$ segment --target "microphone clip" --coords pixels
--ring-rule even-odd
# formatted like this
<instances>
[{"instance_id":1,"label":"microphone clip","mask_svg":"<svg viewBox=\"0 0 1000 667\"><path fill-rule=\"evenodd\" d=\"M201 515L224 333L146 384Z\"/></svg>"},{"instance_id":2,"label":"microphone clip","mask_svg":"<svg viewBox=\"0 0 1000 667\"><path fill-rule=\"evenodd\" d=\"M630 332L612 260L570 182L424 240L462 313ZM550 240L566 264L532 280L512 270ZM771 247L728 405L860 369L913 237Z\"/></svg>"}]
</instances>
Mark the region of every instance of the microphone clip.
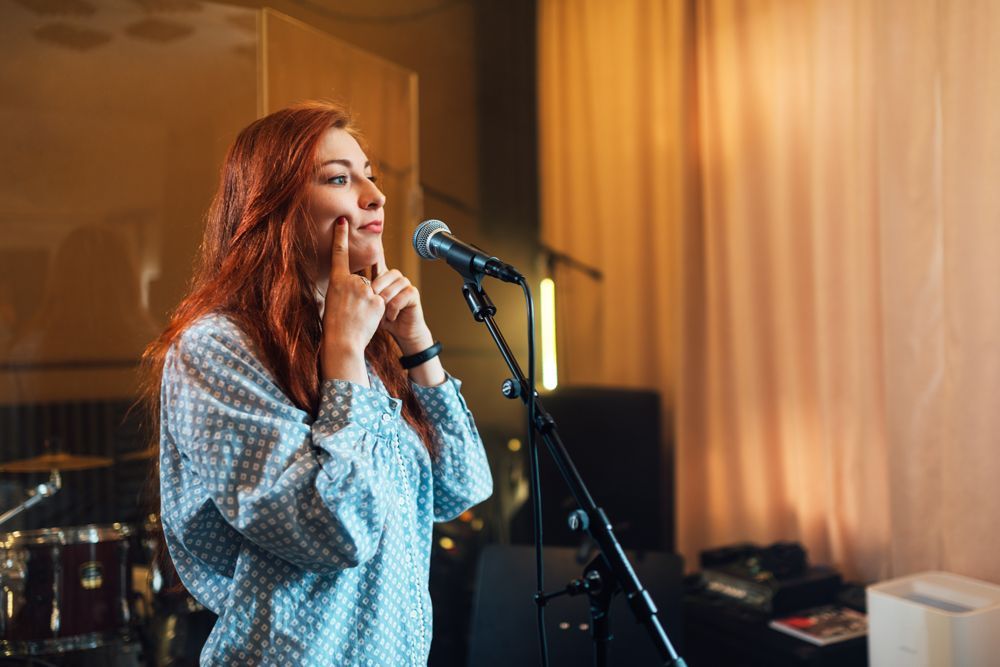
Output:
<instances>
[{"instance_id":1,"label":"microphone clip","mask_svg":"<svg viewBox=\"0 0 1000 667\"><path fill-rule=\"evenodd\" d=\"M483 274L479 274L470 278L466 278L462 290L463 296L474 318L478 322L483 322L496 314L497 310L495 306L488 295L481 287L481 281Z\"/></svg>"}]
</instances>

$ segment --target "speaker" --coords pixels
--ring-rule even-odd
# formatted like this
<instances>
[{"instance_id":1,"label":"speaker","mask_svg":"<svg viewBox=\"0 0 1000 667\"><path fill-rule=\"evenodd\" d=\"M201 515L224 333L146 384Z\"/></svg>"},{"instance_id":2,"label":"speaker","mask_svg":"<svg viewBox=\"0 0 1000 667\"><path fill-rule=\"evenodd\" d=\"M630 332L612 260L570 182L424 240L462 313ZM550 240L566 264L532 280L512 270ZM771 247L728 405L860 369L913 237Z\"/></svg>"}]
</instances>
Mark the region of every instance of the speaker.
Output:
<instances>
[{"instance_id":1,"label":"speaker","mask_svg":"<svg viewBox=\"0 0 1000 667\"><path fill-rule=\"evenodd\" d=\"M503 667L538 664L539 656L536 608L533 598L536 584L534 547L491 545L484 550L479 560L469 650L468 667ZM546 606L545 617L550 665L593 665L593 645L590 629L589 601L586 595L554 597ZM637 553L626 552L640 581L653 598L661 624L675 648L681 656L681 588L683 564L680 555L652 552ZM638 667L663 664L645 627L637 623L623 594L617 593L613 599L609 616L613 638L610 644L609 665L613 667ZM546 593L560 590L573 579L580 577L591 556L570 548L547 547L544 552Z\"/></svg>"},{"instance_id":2,"label":"speaker","mask_svg":"<svg viewBox=\"0 0 1000 667\"><path fill-rule=\"evenodd\" d=\"M653 391L600 387L568 387L542 396L543 403L556 422L564 445L597 505L604 509L621 544L626 548L674 551L674 517L673 442L664 442L659 393ZM544 539L546 545L578 546L582 538L568 529L566 516L577 507L543 440L539 437L539 463L542 492ZM524 544L533 543L531 504L529 499L514 513L510 528L511 542ZM528 462L526 454L523 461L526 478Z\"/></svg>"}]
</instances>

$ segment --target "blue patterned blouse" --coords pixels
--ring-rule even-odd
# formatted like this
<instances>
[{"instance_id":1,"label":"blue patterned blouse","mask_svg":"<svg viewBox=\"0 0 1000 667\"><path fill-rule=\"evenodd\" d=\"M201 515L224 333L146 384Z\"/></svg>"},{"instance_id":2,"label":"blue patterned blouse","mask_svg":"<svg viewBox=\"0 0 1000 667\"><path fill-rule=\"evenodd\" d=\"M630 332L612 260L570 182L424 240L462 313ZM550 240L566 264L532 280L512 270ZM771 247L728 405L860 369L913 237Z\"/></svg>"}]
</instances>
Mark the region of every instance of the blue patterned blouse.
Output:
<instances>
[{"instance_id":1,"label":"blue patterned blouse","mask_svg":"<svg viewBox=\"0 0 1000 667\"><path fill-rule=\"evenodd\" d=\"M453 377L438 387L413 387L434 428L434 458L401 416L401 401L391 396L369 368L371 389L341 379L324 381L316 419L290 402L252 351L248 339L229 318L211 314L190 326L167 353L162 384L160 477L163 527L170 553L180 577L195 598L220 616L202 652L202 665L426 665L430 645L432 614L427 584L433 521L447 521L492 494L492 480L481 439Z\"/></svg>"}]
</instances>

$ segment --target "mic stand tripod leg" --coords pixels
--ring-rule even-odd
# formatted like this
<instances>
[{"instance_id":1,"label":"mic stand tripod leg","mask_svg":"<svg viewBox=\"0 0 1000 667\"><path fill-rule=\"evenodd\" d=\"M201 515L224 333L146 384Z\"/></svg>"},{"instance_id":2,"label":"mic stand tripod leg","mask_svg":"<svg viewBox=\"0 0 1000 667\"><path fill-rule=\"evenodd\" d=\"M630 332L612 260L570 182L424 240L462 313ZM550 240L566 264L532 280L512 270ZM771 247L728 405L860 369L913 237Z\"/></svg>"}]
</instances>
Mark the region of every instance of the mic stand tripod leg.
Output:
<instances>
[{"instance_id":1,"label":"mic stand tripod leg","mask_svg":"<svg viewBox=\"0 0 1000 667\"><path fill-rule=\"evenodd\" d=\"M535 596L535 603L544 607L550 600L563 595L576 596L584 593L588 596L591 619L591 634L593 641L595 667L607 667L609 663L610 643L613 639L610 624L610 607L613 597L620 589L615 582L613 573L608 567L602 556L598 555L585 567L582 578L572 580L560 591Z\"/></svg>"},{"instance_id":2,"label":"mic stand tripod leg","mask_svg":"<svg viewBox=\"0 0 1000 667\"><path fill-rule=\"evenodd\" d=\"M614 581L613 573L609 569L602 556L598 554L584 570L584 577L588 584L586 591L590 602L591 628L594 645L594 667L607 667L609 663L610 644L613 639L609 616L612 599L618 588Z\"/></svg>"}]
</instances>

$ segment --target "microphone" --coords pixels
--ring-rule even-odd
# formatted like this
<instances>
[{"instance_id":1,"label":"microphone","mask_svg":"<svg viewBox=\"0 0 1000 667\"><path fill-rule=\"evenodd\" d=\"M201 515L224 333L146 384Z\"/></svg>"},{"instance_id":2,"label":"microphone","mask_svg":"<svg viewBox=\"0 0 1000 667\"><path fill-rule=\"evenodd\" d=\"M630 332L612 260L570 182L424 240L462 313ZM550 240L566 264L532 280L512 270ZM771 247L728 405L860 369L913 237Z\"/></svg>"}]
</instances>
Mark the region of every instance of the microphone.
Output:
<instances>
[{"instance_id":1,"label":"microphone","mask_svg":"<svg viewBox=\"0 0 1000 667\"><path fill-rule=\"evenodd\" d=\"M432 219L420 223L414 231L413 246L419 256L427 260L443 259L469 281L485 275L507 282L520 283L524 278L515 268L471 245L463 242L452 235L448 226L440 220Z\"/></svg>"}]
</instances>

